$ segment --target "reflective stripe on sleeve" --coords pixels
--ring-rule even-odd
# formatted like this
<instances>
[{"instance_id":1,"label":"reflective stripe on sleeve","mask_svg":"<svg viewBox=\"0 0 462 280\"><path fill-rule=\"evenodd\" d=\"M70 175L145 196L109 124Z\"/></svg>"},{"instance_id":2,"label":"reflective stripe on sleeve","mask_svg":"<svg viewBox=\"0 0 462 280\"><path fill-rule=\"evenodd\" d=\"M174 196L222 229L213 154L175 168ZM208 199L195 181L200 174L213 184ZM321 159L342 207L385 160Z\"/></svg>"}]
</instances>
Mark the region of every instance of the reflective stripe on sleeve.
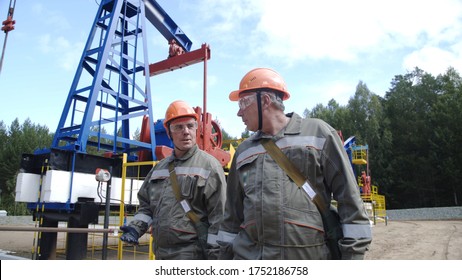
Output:
<instances>
[{"instance_id":1,"label":"reflective stripe on sleeve","mask_svg":"<svg viewBox=\"0 0 462 280\"><path fill-rule=\"evenodd\" d=\"M134 220L139 220L148 224L149 226L152 221L152 218L149 216L145 214L139 213L134 216Z\"/></svg>"},{"instance_id":2,"label":"reflective stripe on sleeve","mask_svg":"<svg viewBox=\"0 0 462 280\"><path fill-rule=\"evenodd\" d=\"M323 147L326 140L325 138L322 138L314 136L307 136L299 135L301 136L296 136L286 137L279 139L276 143L278 147L282 149L287 147L296 146L307 146L312 147L318 150L322 150Z\"/></svg>"},{"instance_id":3,"label":"reflective stripe on sleeve","mask_svg":"<svg viewBox=\"0 0 462 280\"><path fill-rule=\"evenodd\" d=\"M220 241L228 243L232 243L237 235L237 234L230 233L225 231L221 231L221 229L218 233L217 240Z\"/></svg>"},{"instance_id":4,"label":"reflective stripe on sleeve","mask_svg":"<svg viewBox=\"0 0 462 280\"><path fill-rule=\"evenodd\" d=\"M371 226L368 224L342 224L342 228L344 237L347 238L372 238Z\"/></svg>"},{"instance_id":5,"label":"reflective stripe on sleeve","mask_svg":"<svg viewBox=\"0 0 462 280\"><path fill-rule=\"evenodd\" d=\"M162 169L158 170L154 170L152 174L151 175L151 179L155 179L168 178L169 176L169 170L167 169Z\"/></svg>"},{"instance_id":6,"label":"reflective stripe on sleeve","mask_svg":"<svg viewBox=\"0 0 462 280\"><path fill-rule=\"evenodd\" d=\"M208 234L207 239L207 243L213 245L218 245L217 243L218 235L216 234Z\"/></svg>"},{"instance_id":7,"label":"reflective stripe on sleeve","mask_svg":"<svg viewBox=\"0 0 462 280\"><path fill-rule=\"evenodd\" d=\"M194 167L176 167L175 170L177 175L197 175L207 180L211 172L210 170L202 169L204 168Z\"/></svg>"},{"instance_id":8,"label":"reflective stripe on sleeve","mask_svg":"<svg viewBox=\"0 0 462 280\"><path fill-rule=\"evenodd\" d=\"M207 180L210 175L211 171L198 167L175 167L175 171L177 175L184 175L199 176ZM169 177L170 176L169 171L168 169L160 169L158 170L154 170L152 174L150 179L152 180L157 179L164 179Z\"/></svg>"}]
</instances>

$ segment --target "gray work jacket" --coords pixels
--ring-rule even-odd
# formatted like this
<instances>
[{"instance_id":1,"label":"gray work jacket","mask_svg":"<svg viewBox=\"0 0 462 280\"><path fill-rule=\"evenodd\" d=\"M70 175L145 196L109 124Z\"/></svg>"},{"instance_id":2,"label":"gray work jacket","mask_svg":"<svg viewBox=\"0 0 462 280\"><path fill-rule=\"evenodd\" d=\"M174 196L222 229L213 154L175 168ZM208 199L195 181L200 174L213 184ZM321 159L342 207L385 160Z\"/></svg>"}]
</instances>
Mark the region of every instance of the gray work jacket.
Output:
<instances>
[{"instance_id":1,"label":"gray work jacket","mask_svg":"<svg viewBox=\"0 0 462 280\"><path fill-rule=\"evenodd\" d=\"M172 155L156 164L148 174L138 193L138 197L140 204L139 209L130 225L136 229L141 237L152 225L153 246L156 259L216 259L218 255L218 245L216 241L220 223L223 217L226 186L226 181L223 169L217 159L196 147L191 148L182 158L176 158ZM204 257L198 242L198 238L194 224L185 213L185 211L175 197L172 189L168 167L171 161L175 161L175 167L182 198L188 200L191 208L198 215L199 219L208 226L207 247L207 256Z\"/></svg>"},{"instance_id":2,"label":"gray work jacket","mask_svg":"<svg viewBox=\"0 0 462 280\"><path fill-rule=\"evenodd\" d=\"M227 199L224 220L220 228L218 242L221 246L220 259L329 259L330 255L324 240L324 229L320 213L305 191L296 185L271 157L259 142L262 137L270 137L258 132L240 144L234 156L227 183ZM287 115L291 118L285 129L272 138L276 143L312 184L313 189L329 203L333 197L337 202L344 237L339 244L343 259L364 258L364 254L372 239L370 225L353 171L344 147L335 129L320 119L303 119L295 113Z\"/></svg>"}]
</instances>

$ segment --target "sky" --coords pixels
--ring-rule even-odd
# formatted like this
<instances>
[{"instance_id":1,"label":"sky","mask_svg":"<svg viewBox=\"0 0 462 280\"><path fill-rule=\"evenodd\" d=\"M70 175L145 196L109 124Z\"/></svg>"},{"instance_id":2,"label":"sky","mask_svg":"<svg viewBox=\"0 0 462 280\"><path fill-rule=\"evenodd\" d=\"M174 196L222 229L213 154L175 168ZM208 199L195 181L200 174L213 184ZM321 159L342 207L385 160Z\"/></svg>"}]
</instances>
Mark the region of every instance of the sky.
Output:
<instances>
[{"instance_id":1,"label":"sky","mask_svg":"<svg viewBox=\"0 0 462 280\"><path fill-rule=\"evenodd\" d=\"M286 82L291 98L285 102L287 112L295 112L302 115L304 111L334 99L341 105L346 105L360 81L366 84L370 91L381 96L385 95L395 75L403 75L417 67L434 75L442 74L451 66L461 73L462 67L462 0L326 0L320 1L274 0L159 0L157 1L193 43L191 50L199 49L204 42L210 46L211 58L207 63L207 92L206 109L228 134L239 138L245 127L237 115L238 105L228 99L229 92L238 89L241 78L250 70L257 67L269 67L280 73ZM21 124L28 118L35 124L46 125L53 133L56 129L73 79L101 0L17 0L14 15L16 21L15 30L9 32L0 80L0 120L8 127L16 117ZM174 100L183 99L192 106L203 106L203 64L202 63L150 78L154 119L162 119L169 104ZM147 50L150 64L165 59L168 54L168 41L151 25L147 30ZM5 20L10 0L0 0L0 19ZM6 36L2 31L0 41L2 47Z\"/></svg>"}]
</instances>

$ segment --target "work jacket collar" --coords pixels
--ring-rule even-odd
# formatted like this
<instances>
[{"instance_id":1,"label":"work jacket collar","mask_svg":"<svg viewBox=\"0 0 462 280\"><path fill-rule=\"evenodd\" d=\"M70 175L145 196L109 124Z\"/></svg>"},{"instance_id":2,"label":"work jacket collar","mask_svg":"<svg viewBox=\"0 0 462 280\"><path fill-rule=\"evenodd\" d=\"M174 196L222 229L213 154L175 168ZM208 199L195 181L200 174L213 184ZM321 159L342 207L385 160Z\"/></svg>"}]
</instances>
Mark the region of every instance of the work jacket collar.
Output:
<instances>
[{"instance_id":1,"label":"work jacket collar","mask_svg":"<svg viewBox=\"0 0 462 280\"><path fill-rule=\"evenodd\" d=\"M168 160L169 162L174 161L185 161L192 157L196 152L197 152L198 148L197 144L196 144L188 150L182 157L178 158L174 155L174 152L172 152L172 153Z\"/></svg>"},{"instance_id":2,"label":"work jacket collar","mask_svg":"<svg viewBox=\"0 0 462 280\"><path fill-rule=\"evenodd\" d=\"M267 135L259 131L253 135L251 137L253 141L258 141L262 138L273 138L275 142L276 141L282 138L286 135L293 135L300 134L301 132L301 125L302 119L297 113L293 112L285 115L290 118L290 119L286 127L284 128L274 136Z\"/></svg>"}]
</instances>

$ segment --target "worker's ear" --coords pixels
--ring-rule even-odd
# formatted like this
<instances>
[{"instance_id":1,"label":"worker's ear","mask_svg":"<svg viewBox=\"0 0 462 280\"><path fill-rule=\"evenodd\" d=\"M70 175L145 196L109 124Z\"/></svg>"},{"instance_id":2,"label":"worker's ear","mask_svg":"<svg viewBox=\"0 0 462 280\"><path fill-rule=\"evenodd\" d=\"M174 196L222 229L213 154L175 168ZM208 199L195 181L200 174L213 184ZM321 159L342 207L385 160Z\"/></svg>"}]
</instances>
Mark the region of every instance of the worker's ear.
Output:
<instances>
[{"instance_id":1,"label":"worker's ear","mask_svg":"<svg viewBox=\"0 0 462 280\"><path fill-rule=\"evenodd\" d=\"M266 107L271 105L272 102L270 97L268 93L264 93L266 94L262 94L262 99L261 97L262 101L260 102L262 102L262 106Z\"/></svg>"}]
</instances>

